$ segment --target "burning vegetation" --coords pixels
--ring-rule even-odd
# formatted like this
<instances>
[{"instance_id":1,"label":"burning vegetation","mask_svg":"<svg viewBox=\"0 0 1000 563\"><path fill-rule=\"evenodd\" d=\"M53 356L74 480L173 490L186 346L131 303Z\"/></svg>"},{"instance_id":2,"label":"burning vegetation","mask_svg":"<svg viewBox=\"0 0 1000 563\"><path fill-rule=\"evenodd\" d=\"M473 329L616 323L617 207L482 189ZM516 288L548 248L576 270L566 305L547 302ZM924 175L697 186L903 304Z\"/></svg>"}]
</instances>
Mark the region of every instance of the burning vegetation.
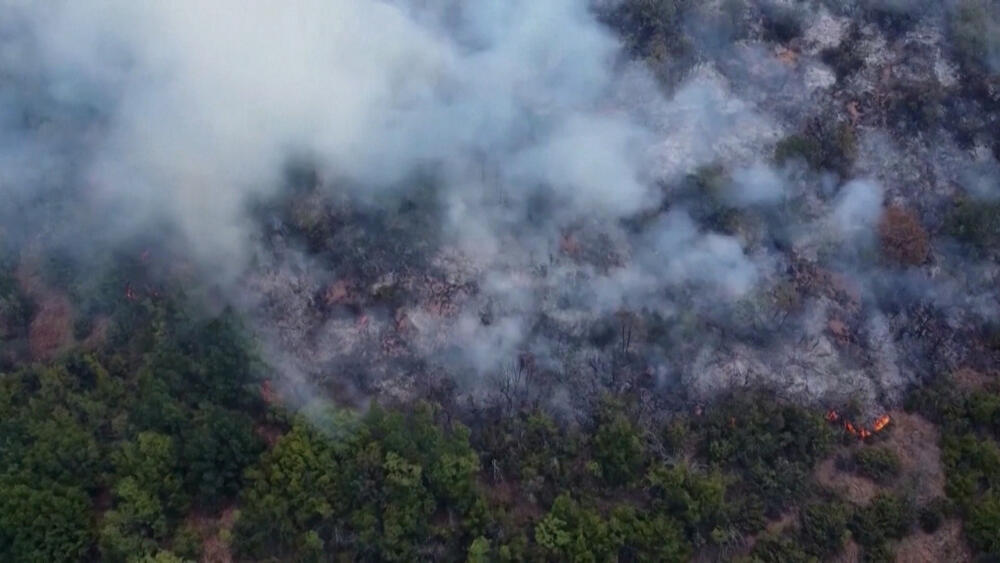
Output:
<instances>
[{"instance_id":1,"label":"burning vegetation","mask_svg":"<svg viewBox=\"0 0 1000 563\"><path fill-rule=\"evenodd\" d=\"M867 439L885 430L891 424L891 418L887 413L879 416L873 420L870 426L858 425L842 416L839 411L831 409L827 413L825 417L828 422L835 425L841 426L847 434L854 436L862 440Z\"/></svg>"}]
</instances>

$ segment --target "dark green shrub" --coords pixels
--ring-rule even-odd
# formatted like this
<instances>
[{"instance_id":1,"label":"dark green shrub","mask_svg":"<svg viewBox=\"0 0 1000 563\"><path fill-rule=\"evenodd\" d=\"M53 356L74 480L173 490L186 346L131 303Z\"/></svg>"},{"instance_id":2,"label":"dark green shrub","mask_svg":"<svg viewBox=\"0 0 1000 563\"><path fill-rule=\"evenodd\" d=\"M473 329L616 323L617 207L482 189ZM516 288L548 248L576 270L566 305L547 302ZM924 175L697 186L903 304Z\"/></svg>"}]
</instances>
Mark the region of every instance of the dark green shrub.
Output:
<instances>
[{"instance_id":1,"label":"dark green shrub","mask_svg":"<svg viewBox=\"0 0 1000 563\"><path fill-rule=\"evenodd\" d=\"M895 559L894 553L892 548L886 541L875 545L867 546L862 550L861 559L864 563L893 563Z\"/></svg>"},{"instance_id":2,"label":"dark green shrub","mask_svg":"<svg viewBox=\"0 0 1000 563\"><path fill-rule=\"evenodd\" d=\"M850 524L850 529L854 537L859 543L867 548L879 545L890 539L899 539L906 536L914 520L913 508L904 500L894 494L879 494L866 506L858 509Z\"/></svg>"},{"instance_id":3,"label":"dark green shrub","mask_svg":"<svg viewBox=\"0 0 1000 563\"><path fill-rule=\"evenodd\" d=\"M894 452L886 448L864 447L855 452L854 461L858 473L879 482L885 483L898 476L900 471L900 460Z\"/></svg>"},{"instance_id":4,"label":"dark green shrub","mask_svg":"<svg viewBox=\"0 0 1000 563\"><path fill-rule=\"evenodd\" d=\"M644 461L644 447L638 431L628 418L621 403L608 399L598 413L597 427L593 439L593 458L598 462L602 479L606 484L614 486L624 485L632 481L640 474Z\"/></svg>"},{"instance_id":5,"label":"dark green shrub","mask_svg":"<svg viewBox=\"0 0 1000 563\"><path fill-rule=\"evenodd\" d=\"M928 533L933 533L938 529L943 521L950 513L952 509L951 504L946 498L936 498L920 508L918 512L918 521L922 530Z\"/></svg>"},{"instance_id":6,"label":"dark green shrub","mask_svg":"<svg viewBox=\"0 0 1000 563\"><path fill-rule=\"evenodd\" d=\"M751 553L750 561L754 563L809 563L812 559L791 536L780 534L766 533L758 538Z\"/></svg>"},{"instance_id":7,"label":"dark green shrub","mask_svg":"<svg viewBox=\"0 0 1000 563\"><path fill-rule=\"evenodd\" d=\"M800 516L801 522L800 536L803 548L811 554L821 558L833 555L841 549L848 534L848 525L851 514L848 506L840 502L812 503L803 508Z\"/></svg>"},{"instance_id":8,"label":"dark green shrub","mask_svg":"<svg viewBox=\"0 0 1000 563\"><path fill-rule=\"evenodd\" d=\"M965 531L972 545L983 555L985 560L997 560L1000 556L1000 493L992 491L984 497L977 499L976 503L969 509L965 526Z\"/></svg>"}]
</instances>

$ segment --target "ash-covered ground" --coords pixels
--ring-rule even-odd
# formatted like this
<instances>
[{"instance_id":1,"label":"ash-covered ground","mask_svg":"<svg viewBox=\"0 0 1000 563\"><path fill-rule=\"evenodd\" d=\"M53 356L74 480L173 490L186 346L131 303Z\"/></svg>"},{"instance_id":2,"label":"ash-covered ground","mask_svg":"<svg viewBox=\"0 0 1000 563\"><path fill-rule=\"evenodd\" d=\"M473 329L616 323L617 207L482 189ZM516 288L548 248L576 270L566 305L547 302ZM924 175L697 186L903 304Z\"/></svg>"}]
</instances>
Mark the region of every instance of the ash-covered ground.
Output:
<instances>
[{"instance_id":1,"label":"ash-covered ground","mask_svg":"<svg viewBox=\"0 0 1000 563\"><path fill-rule=\"evenodd\" d=\"M219 27L225 9L180 3L176 9L104 3L99 8L13 6L5 40L8 109L4 155L9 164L43 158L49 174L7 174L7 225L52 217L23 211L44 183L77 186L89 218L62 210L54 239L71 240L86 224L111 245L164 223L173 247L250 319L278 384L292 396L327 395L344 402L429 396L458 405L535 405L574 413L607 390L635 392L653 412L684 408L738 387L761 387L800 402L831 406L856 400L869 415L899 403L903 392L936 374L964 368L993 372L1000 352L996 248L1000 238L999 7L989 0L820 2L623 0L479 2L361 0L354 2L299 2L294 9L253 8Z\"/></svg>"}]
</instances>

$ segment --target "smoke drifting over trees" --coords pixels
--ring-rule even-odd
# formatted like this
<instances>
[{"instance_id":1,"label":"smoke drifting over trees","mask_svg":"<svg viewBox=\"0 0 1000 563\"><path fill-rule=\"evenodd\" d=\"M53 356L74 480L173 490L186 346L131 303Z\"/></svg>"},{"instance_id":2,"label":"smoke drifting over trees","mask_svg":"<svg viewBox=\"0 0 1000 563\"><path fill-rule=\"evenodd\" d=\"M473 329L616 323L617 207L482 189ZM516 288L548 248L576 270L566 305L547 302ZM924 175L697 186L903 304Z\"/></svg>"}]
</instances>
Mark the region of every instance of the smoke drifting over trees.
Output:
<instances>
[{"instance_id":1,"label":"smoke drifting over trees","mask_svg":"<svg viewBox=\"0 0 1000 563\"><path fill-rule=\"evenodd\" d=\"M937 371L986 359L984 328L997 320L992 253L976 254L947 225L977 229L948 209L956 199L994 201L996 188L995 94L978 94L971 84L995 84L990 3L916 7L892 2L829 4L654 2L649 15L636 3L385 1L325 2L306 0L289 5L225 2L4 4L2 145L4 243L15 247L43 240L86 265L111 250L156 245L161 275L181 277L253 318L264 351L289 388L409 397L443 385L475 398L487 399L513 371L530 372L523 388L556 402L587 399L573 389L643 388L663 404L710 396L733 385L762 385L811 403L859 399L873 410L898 401L902 391ZM962 123L947 121L954 104L964 104ZM923 237L915 251L899 228ZM859 28L862 12L875 22Z\"/></svg>"}]
</instances>

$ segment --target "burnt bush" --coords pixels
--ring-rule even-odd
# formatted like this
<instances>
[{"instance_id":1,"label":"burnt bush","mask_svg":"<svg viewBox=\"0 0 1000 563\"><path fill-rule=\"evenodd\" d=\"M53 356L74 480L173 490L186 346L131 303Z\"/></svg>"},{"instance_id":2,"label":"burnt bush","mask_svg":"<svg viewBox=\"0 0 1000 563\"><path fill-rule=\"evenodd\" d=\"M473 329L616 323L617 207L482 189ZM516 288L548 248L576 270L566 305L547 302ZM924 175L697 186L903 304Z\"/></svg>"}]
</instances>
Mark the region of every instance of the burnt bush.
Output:
<instances>
[{"instance_id":1,"label":"burnt bush","mask_svg":"<svg viewBox=\"0 0 1000 563\"><path fill-rule=\"evenodd\" d=\"M1000 58L1000 5L990 0L961 0L952 12L949 23L949 29L956 58L966 71L975 74L987 73L995 68Z\"/></svg>"},{"instance_id":2,"label":"burnt bush","mask_svg":"<svg viewBox=\"0 0 1000 563\"><path fill-rule=\"evenodd\" d=\"M904 265L919 265L926 261L930 248L928 235L915 213L907 209L897 206L892 206L885 211L879 225L879 232L883 254L890 260L896 263Z\"/></svg>"},{"instance_id":3,"label":"burnt bush","mask_svg":"<svg viewBox=\"0 0 1000 563\"><path fill-rule=\"evenodd\" d=\"M896 38L908 32L916 25L931 6L931 2L920 0L866 0L864 10L864 15L867 20L874 23L890 38Z\"/></svg>"},{"instance_id":4,"label":"burnt bush","mask_svg":"<svg viewBox=\"0 0 1000 563\"><path fill-rule=\"evenodd\" d=\"M921 82L917 83L896 84L893 88L887 111L887 119L901 130L915 132L925 131L940 124L945 111L943 104L946 97L944 90L938 82Z\"/></svg>"},{"instance_id":5,"label":"burnt bush","mask_svg":"<svg viewBox=\"0 0 1000 563\"><path fill-rule=\"evenodd\" d=\"M864 66L864 59L855 47L861 39L858 24L852 24L845 38L836 46L825 49L820 54L822 61L833 69L839 81L851 76Z\"/></svg>"},{"instance_id":6,"label":"burnt bush","mask_svg":"<svg viewBox=\"0 0 1000 563\"><path fill-rule=\"evenodd\" d=\"M944 231L957 239L980 249L985 249L996 245L1000 240L1000 203L994 202L982 202L965 199L959 201L952 210L945 222Z\"/></svg>"},{"instance_id":7,"label":"burnt bush","mask_svg":"<svg viewBox=\"0 0 1000 563\"><path fill-rule=\"evenodd\" d=\"M625 0L600 14L602 20L621 36L629 52L635 57L655 61L663 60L668 55L684 52L686 45L681 24L683 15L689 4L689 0Z\"/></svg>"},{"instance_id":8,"label":"burnt bush","mask_svg":"<svg viewBox=\"0 0 1000 563\"><path fill-rule=\"evenodd\" d=\"M765 4L762 8L764 18L763 23L764 39L771 42L786 43L800 36L803 30L799 14L793 7L777 4Z\"/></svg>"}]
</instances>

